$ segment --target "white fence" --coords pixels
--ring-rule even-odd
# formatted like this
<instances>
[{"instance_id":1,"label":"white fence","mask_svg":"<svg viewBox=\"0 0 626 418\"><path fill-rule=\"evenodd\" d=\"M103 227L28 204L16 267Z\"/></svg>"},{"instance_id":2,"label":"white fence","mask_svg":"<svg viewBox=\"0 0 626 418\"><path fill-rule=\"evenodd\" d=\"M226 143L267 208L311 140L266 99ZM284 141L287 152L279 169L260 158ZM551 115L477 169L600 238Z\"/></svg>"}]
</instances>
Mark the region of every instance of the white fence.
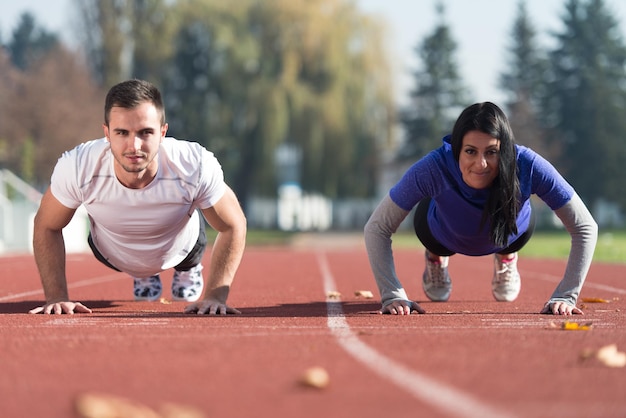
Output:
<instances>
[{"instance_id":1,"label":"white fence","mask_svg":"<svg viewBox=\"0 0 626 418\"><path fill-rule=\"evenodd\" d=\"M42 194L8 170L1 169L0 177L0 255L10 253L32 252L33 222ZM86 239L88 231L88 218L84 209L80 206L71 222L63 231L67 253L72 253L90 251Z\"/></svg>"},{"instance_id":2,"label":"white fence","mask_svg":"<svg viewBox=\"0 0 626 418\"><path fill-rule=\"evenodd\" d=\"M332 200L319 194L304 192L297 187L286 186L280 189L278 199L263 198L255 197L249 199L246 214L249 227L263 229L278 229L288 231L349 231L362 230L369 217L378 203L378 199L338 199Z\"/></svg>"}]
</instances>

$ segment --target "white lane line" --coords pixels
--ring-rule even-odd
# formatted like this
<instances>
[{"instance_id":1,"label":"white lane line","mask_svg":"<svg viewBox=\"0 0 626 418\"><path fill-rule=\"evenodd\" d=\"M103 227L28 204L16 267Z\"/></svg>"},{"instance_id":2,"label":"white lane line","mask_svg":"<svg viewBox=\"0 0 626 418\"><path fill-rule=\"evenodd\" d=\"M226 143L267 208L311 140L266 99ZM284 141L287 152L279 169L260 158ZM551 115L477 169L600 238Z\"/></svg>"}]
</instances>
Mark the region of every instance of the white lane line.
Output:
<instances>
[{"instance_id":1,"label":"white lane line","mask_svg":"<svg viewBox=\"0 0 626 418\"><path fill-rule=\"evenodd\" d=\"M54 318L44 323L43 326L75 326L92 327L96 325L100 327L115 328L123 328L135 326L148 327L161 327L170 326L170 320L167 318L126 318L122 321L110 322L110 318L83 318L79 321L71 317L66 317L64 318Z\"/></svg>"},{"instance_id":2,"label":"white lane line","mask_svg":"<svg viewBox=\"0 0 626 418\"><path fill-rule=\"evenodd\" d=\"M343 349L378 375L390 381L419 400L453 416L472 418L503 418L513 416L506 412L492 408L467 394L409 369L403 365L386 357L360 340L350 328L343 314L340 302L334 300L327 299L327 325ZM325 295L337 289L324 253L317 253L317 260L323 279Z\"/></svg>"},{"instance_id":3,"label":"white lane line","mask_svg":"<svg viewBox=\"0 0 626 418\"><path fill-rule=\"evenodd\" d=\"M583 288L592 288L612 292L619 294L626 294L626 289L623 289L597 283L588 281L584 281ZM545 273L540 272L526 271L522 271L522 279L529 274L539 279L555 283L559 283L561 281L561 277Z\"/></svg>"},{"instance_id":4,"label":"white lane line","mask_svg":"<svg viewBox=\"0 0 626 418\"><path fill-rule=\"evenodd\" d=\"M599 284L591 282L586 282L583 286L583 290L586 286L588 288L592 288L606 291L621 294L626 294L626 290L617 288L611 286Z\"/></svg>"},{"instance_id":5,"label":"white lane line","mask_svg":"<svg viewBox=\"0 0 626 418\"><path fill-rule=\"evenodd\" d=\"M69 289L88 286L95 284L108 282L120 279L125 278L124 276L119 273L109 275L105 276L101 276L72 283L68 285ZM15 294L11 294L6 296L0 297L0 302L4 302L25 297L43 295L43 289L37 289L39 290L34 290Z\"/></svg>"}]
</instances>

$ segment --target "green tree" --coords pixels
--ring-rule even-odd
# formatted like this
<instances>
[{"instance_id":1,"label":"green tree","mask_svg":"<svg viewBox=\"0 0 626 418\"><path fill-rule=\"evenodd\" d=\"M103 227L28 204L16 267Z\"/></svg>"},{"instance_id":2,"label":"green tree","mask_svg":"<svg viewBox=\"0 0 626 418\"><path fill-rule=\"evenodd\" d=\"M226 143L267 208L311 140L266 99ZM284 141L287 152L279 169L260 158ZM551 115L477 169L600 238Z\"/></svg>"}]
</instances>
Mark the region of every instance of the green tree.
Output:
<instances>
[{"instance_id":1,"label":"green tree","mask_svg":"<svg viewBox=\"0 0 626 418\"><path fill-rule=\"evenodd\" d=\"M176 136L198 141L217 154L224 168L229 182L245 202L245 197L251 189L267 184L267 168L272 166L272 145L284 138L286 121L282 108L275 109L279 96L272 91L275 84L261 76L261 66L273 62L273 54L263 58L259 40L262 35L251 28L252 8L260 6L251 1L239 1L230 5L217 1L189 1L178 4L182 24L175 40L175 55L170 67L165 88L165 96L170 124L170 133ZM273 125L274 131L262 137L263 125L267 126L276 121L282 122Z\"/></svg>"},{"instance_id":2,"label":"green tree","mask_svg":"<svg viewBox=\"0 0 626 418\"><path fill-rule=\"evenodd\" d=\"M507 114L509 118L518 143L531 147L545 157L551 159L559 154L554 142L549 145L546 141L548 134L541 122L540 116L542 99L545 95L545 87L544 76L547 69L547 59L544 51L538 46L537 33L528 14L525 1L523 0L518 3L517 15L511 31L510 45L507 49L508 53L508 68L500 75L500 88L508 95L507 108Z\"/></svg>"},{"instance_id":3,"label":"green tree","mask_svg":"<svg viewBox=\"0 0 626 418\"><path fill-rule=\"evenodd\" d=\"M94 76L101 86L109 87L119 82L133 77L146 79L159 84L163 77L163 69L173 53L171 38L177 24L176 17L171 8L176 4L165 0L74 0L75 7L78 12L79 34L82 46Z\"/></svg>"},{"instance_id":4,"label":"green tree","mask_svg":"<svg viewBox=\"0 0 626 418\"><path fill-rule=\"evenodd\" d=\"M626 208L626 197L623 186L626 181L623 164L626 159L626 70L626 48L614 13L608 9L603 0L568 0L563 16L563 30L556 34L557 46L551 53L551 77L544 112L548 120L560 135L554 137L559 140L563 151L560 163L565 175L583 197L591 203L601 198L619 202Z\"/></svg>"},{"instance_id":5,"label":"green tree","mask_svg":"<svg viewBox=\"0 0 626 418\"><path fill-rule=\"evenodd\" d=\"M34 61L42 57L59 44L57 36L38 26L34 16L30 13L23 13L17 26L12 33L12 36L7 46L13 65L22 70L25 70Z\"/></svg>"},{"instance_id":6,"label":"green tree","mask_svg":"<svg viewBox=\"0 0 626 418\"><path fill-rule=\"evenodd\" d=\"M177 51L168 73L166 96L172 133L200 141L217 154L231 183L243 200L252 195L273 196L276 192L275 151L280 144L289 144L301 150L300 182L305 190L321 192L331 197L346 196L370 196L374 194L380 144L386 141L393 112L389 92L389 72L384 63L378 26L357 12L351 3L340 0L318 0L301 3L278 0L259 1L245 0L228 3L217 0L190 0L178 3L181 25L175 43Z\"/></svg>"},{"instance_id":7,"label":"green tree","mask_svg":"<svg viewBox=\"0 0 626 418\"><path fill-rule=\"evenodd\" d=\"M436 6L439 20L431 34L426 37L416 49L422 64L422 70L415 72L415 79L416 87L410 94L410 106L402 112L400 118L405 130L405 143L400 151L399 158L404 159L412 159L419 158L440 145L441 137L450 132L452 126L461 109L467 105L467 91L459 74L455 56L457 45L453 37L449 26L445 20L445 10L443 5L440 1Z\"/></svg>"}]
</instances>

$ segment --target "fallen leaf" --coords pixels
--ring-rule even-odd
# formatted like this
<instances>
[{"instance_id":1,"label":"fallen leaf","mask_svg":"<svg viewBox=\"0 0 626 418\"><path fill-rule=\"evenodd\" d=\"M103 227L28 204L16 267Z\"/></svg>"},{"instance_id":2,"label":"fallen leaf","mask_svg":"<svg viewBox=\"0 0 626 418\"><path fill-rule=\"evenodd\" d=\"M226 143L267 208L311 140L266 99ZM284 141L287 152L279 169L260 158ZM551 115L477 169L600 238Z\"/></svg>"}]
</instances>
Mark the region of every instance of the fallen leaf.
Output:
<instances>
[{"instance_id":1,"label":"fallen leaf","mask_svg":"<svg viewBox=\"0 0 626 418\"><path fill-rule=\"evenodd\" d=\"M163 297L161 298L160 299L160 303L163 304L171 304L172 302Z\"/></svg>"},{"instance_id":2,"label":"fallen leaf","mask_svg":"<svg viewBox=\"0 0 626 418\"><path fill-rule=\"evenodd\" d=\"M587 348L583 350L580 355L581 360L587 360L594 357L596 353L595 350L588 348Z\"/></svg>"},{"instance_id":3,"label":"fallen leaf","mask_svg":"<svg viewBox=\"0 0 626 418\"><path fill-rule=\"evenodd\" d=\"M341 293L337 291L329 291L326 296L327 296L328 299L340 299L341 297Z\"/></svg>"},{"instance_id":4,"label":"fallen leaf","mask_svg":"<svg viewBox=\"0 0 626 418\"><path fill-rule=\"evenodd\" d=\"M591 322L583 324L579 324L575 322L565 321L561 324L561 329L566 330L580 330L585 331L589 330L593 326Z\"/></svg>"},{"instance_id":5,"label":"fallen leaf","mask_svg":"<svg viewBox=\"0 0 626 418\"><path fill-rule=\"evenodd\" d=\"M616 344L612 344L599 348L596 353L596 358L605 365L609 367L622 367L626 366L626 353L618 351Z\"/></svg>"},{"instance_id":6,"label":"fallen leaf","mask_svg":"<svg viewBox=\"0 0 626 418\"><path fill-rule=\"evenodd\" d=\"M605 299L592 297L585 297L581 298L581 301L587 303L610 303L610 301Z\"/></svg>"},{"instance_id":7,"label":"fallen leaf","mask_svg":"<svg viewBox=\"0 0 626 418\"><path fill-rule=\"evenodd\" d=\"M124 418L128 417L139 418L163 418L157 412L145 405L133 400L113 395L93 392L88 392L79 395L75 400L74 406L77 413L80 418Z\"/></svg>"},{"instance_id":8,"label":"fallen leaf","mask_svg":"<svg viewBox=\"0 0 626 418\"><path fill-rule=\"evenodd\" d=\"M329 374L324 368L320 367L311 367L304 372L300 379L300 383L307 386L319 389L323 389L327 387L330 381Z\"/></svg>"},{"instance_id":9,"label":"fallen leaf","mask_svg":"<svg viewBox=\"0 0 626 418\"><path fill-rule=\"evenodd\" d=\"M362 297L368 299L372 299L374 296L372 292L368 290L359 290L355 291L355 296L358 297Z\"/></svg>"},{"instance_id":10,"label":"fallen leaf","mask_svg":"<svg viewBox=\"0 0 626 418\"><path fill-rule=\"evenodd\" d=\"M206 418L206 415L201 411L195 408L190 406L171 403L164 403L159 409L160 413L163 418Z\"/></svg>"}]
</instances>

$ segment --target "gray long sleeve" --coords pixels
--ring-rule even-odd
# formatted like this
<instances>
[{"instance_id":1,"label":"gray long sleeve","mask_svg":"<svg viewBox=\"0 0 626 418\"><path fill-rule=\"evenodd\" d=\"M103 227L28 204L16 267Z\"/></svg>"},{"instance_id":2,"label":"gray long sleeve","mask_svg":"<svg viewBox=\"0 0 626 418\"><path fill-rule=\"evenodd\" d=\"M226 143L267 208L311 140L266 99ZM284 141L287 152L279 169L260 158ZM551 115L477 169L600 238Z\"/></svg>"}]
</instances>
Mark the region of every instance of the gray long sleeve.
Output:
<instances>
[{"instance_id":1,"label":"gray long sleeve","mask_svg":"<svg viewBox=\"0 0 626 418\"><path fill-rule=\"evenodd\" d=\"M392 235L409 213L398 206L387 195L377 207L364 227L364 238L371 268L380 293L383 307L395 300L408 300L408 297L399 280L396 273L392 249Z\"/></svg>"},{"instance_id":2,"label":"gray long sleeve","mask_svg":"<svg viewBox=\"0 0 626 418\"><path fill-rule=\"evenodd\" d=\"M569 202L555 212L571 236L571 248L564 276L552 295L549 303L556 301L564 301L570 304L575 305L591 264L597 241L598 231L597 224L583 202L575 193Z\"/></svg>"},{"instance_id":3,"label":"gray long sleeve","mask_svg":"<svg viewBox=\"0 0 626 418\"><path fill-rule=\"evenodd\" d=\"M365 226L365 242L372 271L380 293L383 307L395 300L409 300L407 295L396 274L392 248L392 242L391 237L409 213L398 206L387 195L377 207ZM571 248L564 276L551 297L549 302L562 301L575 305L587 274L590 267L597 240L598 228L596 223L588 210L578 195L574 194L569 202L555 212L571 236Z\"/></svg>"}]
</instances>

